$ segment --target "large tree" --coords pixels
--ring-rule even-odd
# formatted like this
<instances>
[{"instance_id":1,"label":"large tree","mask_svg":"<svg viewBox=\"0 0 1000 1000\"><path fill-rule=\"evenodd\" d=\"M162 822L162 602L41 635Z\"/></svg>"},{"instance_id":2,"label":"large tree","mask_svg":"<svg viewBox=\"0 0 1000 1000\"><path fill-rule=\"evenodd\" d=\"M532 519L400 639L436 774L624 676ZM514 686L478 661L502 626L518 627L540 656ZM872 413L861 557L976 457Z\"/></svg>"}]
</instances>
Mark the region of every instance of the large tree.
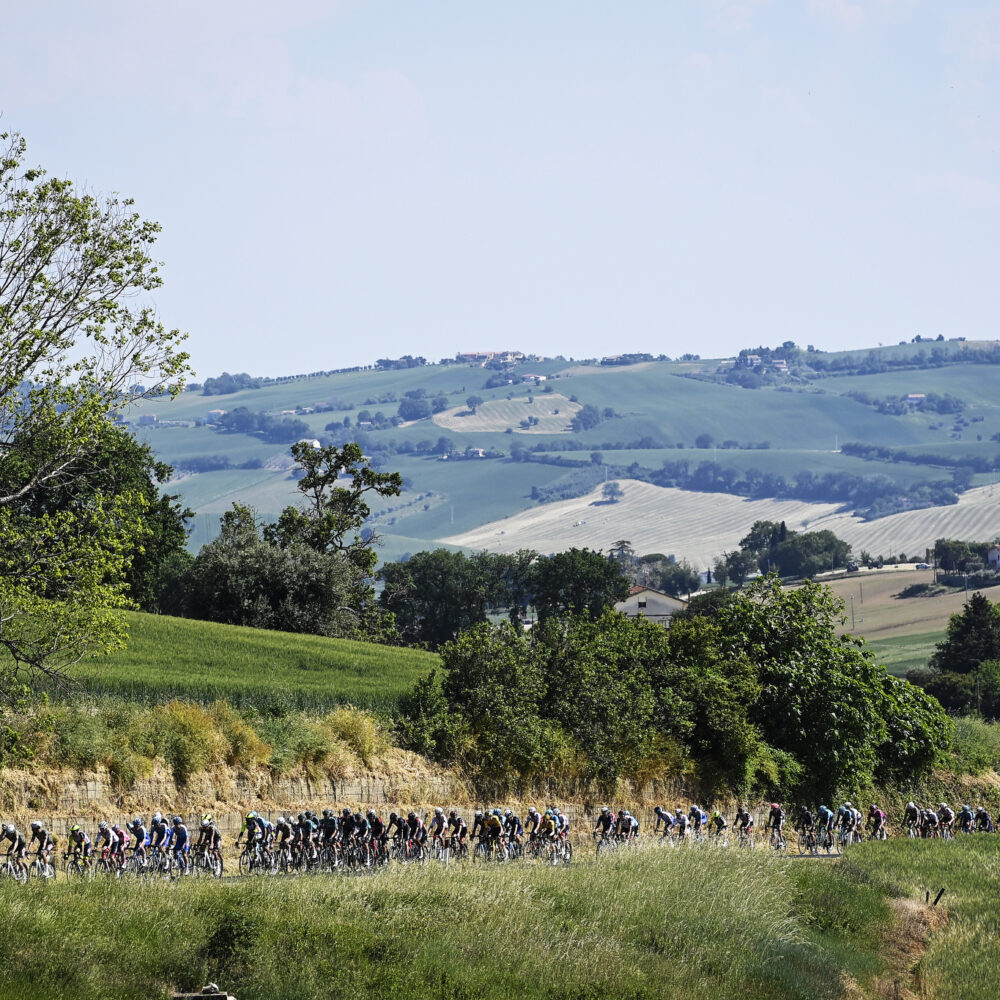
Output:
<instances>
[{"instance_id":1,"label":"large tree","mask_svg":"<svg viewBox=\"0 0 1000 1000\"><path fill-rule=\"evenodd\" d=\"M568 612L578 613L586 612L596 618L616 603L625 599L629 591L629 581L623 574L619 564L600 553L586 549L572 548L564 552L538 559L534 565L533 584L535 605L541 620Z\"/></svg>"},{"instance_id":2,"label":"large tree","mask_svg":"<svg viewBox=\"0 0 1000 1000\"><path fill-rule=\"evenodd\" d=\"M936 648L930 662L932 669L944 673L968 674L974 671L982 662L1000 659L1000 606L991 603L982 593L975 592L965 605L962 612L951 617L947 630L947 636Z\"/></svg>"},{"instance_id":3,"label":"large tree","mask_svg":"<svg viewBox=\"0 0 1000 1000\"><path fill-rule=\"evenodd\" d=\"M25 165L26 144L19 135L3 133L0 151L0 535L4 541L0 565L0 645L6 652L0 690L16 688L24 669L58 673L90 650L111 648L125 640L123 609L128 603L126 576L146 527L142 518L148 504L141 488L113 492L84 485L101 477L96 460L114 414L139 398L176 390L187 372L187 356L178 349L183 335L160 324L147 295L162 283L151 252L160 228L136 214L129 200L78 193L71 182ZM43 497L65 489L90 499L71 508L57 508Z\"/></svg>"}]
</instances>

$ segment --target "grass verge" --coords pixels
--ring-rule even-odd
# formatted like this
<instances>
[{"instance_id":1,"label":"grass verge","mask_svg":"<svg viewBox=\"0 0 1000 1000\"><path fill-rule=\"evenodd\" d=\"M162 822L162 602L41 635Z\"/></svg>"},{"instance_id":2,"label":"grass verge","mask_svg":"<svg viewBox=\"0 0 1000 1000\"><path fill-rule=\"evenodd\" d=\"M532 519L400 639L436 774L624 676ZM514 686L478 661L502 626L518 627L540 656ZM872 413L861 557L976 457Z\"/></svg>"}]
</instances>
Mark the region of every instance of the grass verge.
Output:
<instances>
[{"instance_id":1,"label":"grass verge","mask_svg":"<svg viewBox=\"0 0 1000 1000\"><path fill-rule=\"evenodd\" d=\"M366 879L319 878L222 883L30 885L27 890L0 882L6 933L0 937L0 997L159 997L176 988L197 989L210 980L240 996L283 998L399 995L445 998L508 998L687 997L736 991L743 996L782 998L840 997L844 981L866 983L885 969L878 952L895 919L881 879L833 864L776 859L761 853L650 849L595 861L583 858L568 869L530 866L396 868Z\"/></svg>"}]
</instances>

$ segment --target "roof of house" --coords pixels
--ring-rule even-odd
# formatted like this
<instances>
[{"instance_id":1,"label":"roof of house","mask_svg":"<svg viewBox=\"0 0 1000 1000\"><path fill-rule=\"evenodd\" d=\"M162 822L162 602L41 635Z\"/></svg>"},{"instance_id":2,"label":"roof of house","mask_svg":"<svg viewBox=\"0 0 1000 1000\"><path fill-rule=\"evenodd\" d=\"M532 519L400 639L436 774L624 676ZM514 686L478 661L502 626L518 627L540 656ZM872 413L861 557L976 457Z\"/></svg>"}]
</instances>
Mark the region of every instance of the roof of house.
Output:
<instances>
[{"instance_id":1,"label":"roof of house","mask_svg":"<svg viewBox=\"0 0 1000 1000\"><path fill-rule=\"evenodd\" d=\"M649 587L636 585L630 588L629 596L634 596L643 592L655 594L686 605L688 602L681 599Z\"/></svg>"}]
</instances>

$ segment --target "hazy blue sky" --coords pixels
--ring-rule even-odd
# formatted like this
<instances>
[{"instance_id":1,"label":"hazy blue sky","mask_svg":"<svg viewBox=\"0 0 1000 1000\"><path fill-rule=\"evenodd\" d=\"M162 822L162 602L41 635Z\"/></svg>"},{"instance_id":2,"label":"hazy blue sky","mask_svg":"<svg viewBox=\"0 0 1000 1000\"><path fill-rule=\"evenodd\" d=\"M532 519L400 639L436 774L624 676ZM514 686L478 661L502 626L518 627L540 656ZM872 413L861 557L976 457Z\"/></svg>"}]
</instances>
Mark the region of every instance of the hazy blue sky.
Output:
<instances>
[{"instance_id":1,"label":"hazy blue sky","mask_svg":"<svg viewBox=\"0 0 1000 1000\"><path fill-rule=\"evenodd\" d=\"M273 375L344 366L409 351L436 359L459 350L505 348L581 357L631 350L715 355L787 339L832 349L928 335L997 337L1000 242L1000 3L929 0L522 2L171 0L156 5L129 0L39 1L5 6L0 49L0 125L26 134L33 159L98 191L119 190L165 226L159 248L168 282L157 299L164 321L187 330L199 375L240 370Z\"/></svg>"}]
</instances>

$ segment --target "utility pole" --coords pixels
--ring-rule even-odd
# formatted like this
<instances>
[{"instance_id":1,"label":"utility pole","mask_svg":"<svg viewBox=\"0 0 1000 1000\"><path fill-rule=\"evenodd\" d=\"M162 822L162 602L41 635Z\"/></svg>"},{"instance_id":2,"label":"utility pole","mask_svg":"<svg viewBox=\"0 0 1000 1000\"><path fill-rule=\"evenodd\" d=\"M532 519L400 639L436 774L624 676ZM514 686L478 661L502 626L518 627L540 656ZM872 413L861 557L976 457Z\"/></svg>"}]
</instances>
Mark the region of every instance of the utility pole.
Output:
<instances>
[{"instance_id":1,"label":"utility pole","mask_svg":"<svg viewBox=\"0 0 1000 1000\"><path fill-rule=\"evenodd\" d=\"M856 631L855 630L855 622L854 599L853 593L850 597L851 614L852 628L852 632Z\"/></svg>"}]
</instances>

